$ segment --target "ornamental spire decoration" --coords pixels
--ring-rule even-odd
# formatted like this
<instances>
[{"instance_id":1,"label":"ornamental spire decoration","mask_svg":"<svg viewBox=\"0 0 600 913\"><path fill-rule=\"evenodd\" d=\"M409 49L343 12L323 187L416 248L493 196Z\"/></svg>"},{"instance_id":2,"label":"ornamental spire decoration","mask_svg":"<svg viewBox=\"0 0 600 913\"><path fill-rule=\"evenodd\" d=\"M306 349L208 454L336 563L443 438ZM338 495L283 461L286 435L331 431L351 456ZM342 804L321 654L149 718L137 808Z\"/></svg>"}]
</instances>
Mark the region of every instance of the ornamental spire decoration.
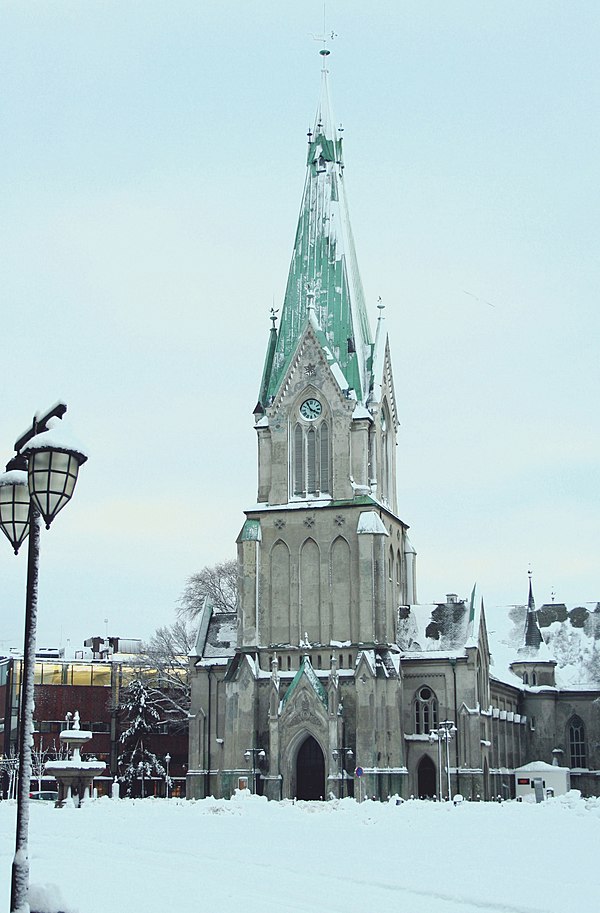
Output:
<instances>
[{"instance_id":1,"label":"ornamental spire decoration","mask_svg":"<svg viewBox=\"0 0 600 913\"><path fill-rule=\"evenodd\" d=\"M335 124L329 97L327 61L330 51L322 47L321 91L313 128L309 130L306 178L287 284L276 341L270 339L258 402L264 409L275 397L309 319L317 327L340 370L346 385L345 393L365 403L371 387L372 340L350 224L344 184L344 166L342 150L342 127Z\"/></svg>"},{"instance_id":2,"label":"ornamental spire decoration","mask_svg":"<svg viewBox=\"0 0 600 913\"><path fill-rule=\"evenodd\" d=\"M530 569L528 572L529 580L528 606L524 636L524 645L525 649L538 649L543 642L542 636L537 619L537 612L534 599L532 587L532 573Z\"/></svg>"}]
</instances>

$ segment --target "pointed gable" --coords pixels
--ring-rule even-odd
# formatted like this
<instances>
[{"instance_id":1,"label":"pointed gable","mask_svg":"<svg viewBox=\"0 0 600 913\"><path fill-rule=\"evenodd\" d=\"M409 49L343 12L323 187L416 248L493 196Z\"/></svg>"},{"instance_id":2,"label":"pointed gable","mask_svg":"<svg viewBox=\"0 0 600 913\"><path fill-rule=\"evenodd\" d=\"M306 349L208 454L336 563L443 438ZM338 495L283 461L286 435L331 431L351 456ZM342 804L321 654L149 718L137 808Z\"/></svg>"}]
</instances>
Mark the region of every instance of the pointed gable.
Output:
<instances>
[{"instance_id":1,"label":"pointed gable","mask_svg":"<svg viewBox=\"0 0 600 913\"><path fill-rule=\"evenodd\" d=\"M321 703L327 708L328 703L326 690L320 682L307 655L302 660L298 671L286 691L282 701L282 709L286 705L289 700L302 683L306 682L310 686Z\"/></svg>"}]
</instances>

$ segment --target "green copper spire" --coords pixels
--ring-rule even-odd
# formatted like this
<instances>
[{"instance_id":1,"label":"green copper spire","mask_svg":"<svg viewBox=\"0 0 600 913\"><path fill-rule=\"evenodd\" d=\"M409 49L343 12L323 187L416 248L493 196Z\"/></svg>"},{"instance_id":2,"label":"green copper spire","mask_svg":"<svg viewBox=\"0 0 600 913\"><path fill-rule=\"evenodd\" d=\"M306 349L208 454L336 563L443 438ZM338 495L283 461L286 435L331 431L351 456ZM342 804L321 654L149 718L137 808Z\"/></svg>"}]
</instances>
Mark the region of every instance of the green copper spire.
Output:
<instances>
[{"instance_id":1,"label":"green copper spire","mask_svg":"<svg viewBox=\"0 0 600 913\"><path fill-rule=\"evenodd\" d=\"M313 130L308 133L309 139L305 185L275 350L270 343L260 392L262 407L267 406L277 392L312 311L324 342L328 346L346 381L346 389L353 390L358 402L365 402L369 393L372 349L372 343L349 218L344 186L341 129L335 127L330 107L326 63L329 51L322 49L321 93Z\"/></svg>"}]
</instances>

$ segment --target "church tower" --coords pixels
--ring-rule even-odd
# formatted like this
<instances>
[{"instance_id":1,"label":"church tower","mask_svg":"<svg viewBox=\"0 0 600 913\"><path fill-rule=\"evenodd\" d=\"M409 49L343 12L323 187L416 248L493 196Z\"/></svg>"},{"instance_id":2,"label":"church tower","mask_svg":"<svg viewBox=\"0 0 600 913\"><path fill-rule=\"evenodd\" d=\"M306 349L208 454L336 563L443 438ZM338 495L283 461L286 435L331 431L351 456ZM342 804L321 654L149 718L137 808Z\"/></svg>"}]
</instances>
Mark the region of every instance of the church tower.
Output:
<instances>
[{"instance_id":1,"label":"church tower","mask_svg":"<svg viewBox=\"0 0 600 913\"><path fill-rule=\"evenodd\" d=\"M375 790L368 771L403 769L400 650L397 645L398 608L415 602L415 554L397 510L396 463L397 407L383 305L379 303L375 337L371 333L350 223L345 187L341 128L335 126L329 98L327 62L329 51L323 48L320 96L313 128L309 131L305 182L286 290L280 312L273 310L257 404L254 413L258 442L258 492L237 540L239 601L236 648L221 685L224 698L220 760L215 762L211 746L199 749L198 767L219 769L221 782L216 791L226 795L251 765L253 786L271 797L319 798L351 792L355 764L364 767L369 795ZM399 783L389 781L384 789L399 792Z\"/></svg>"}]
</instances>

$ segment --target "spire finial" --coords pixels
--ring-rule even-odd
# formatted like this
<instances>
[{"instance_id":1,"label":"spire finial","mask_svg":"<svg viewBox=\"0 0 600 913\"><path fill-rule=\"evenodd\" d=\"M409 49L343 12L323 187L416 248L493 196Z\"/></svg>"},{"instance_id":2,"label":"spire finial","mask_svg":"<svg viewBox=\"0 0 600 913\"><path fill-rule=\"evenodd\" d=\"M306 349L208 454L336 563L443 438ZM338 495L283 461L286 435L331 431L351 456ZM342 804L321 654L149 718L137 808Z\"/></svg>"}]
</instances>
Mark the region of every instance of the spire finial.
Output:
<instances>
[{"instance_id":1,"label":"spire finial","mask_svg":"<svg viewBox=\"0 0 600 913\"><path fill-rule=\"evenodd\" d=\"M528 604L528 612L535 612L535 603L533 594L532 583L532 571L530 566L528 572L529 583Z\"/></svg>"},{"instance_id":2,"label":"spire finial","mask_svg":"<svg viewBox=\"0 0 600 913\"><path fill-rule=\"evenodd\" d=\"M322 65L322 71L326 73L326 59L330 54L331 52L327 46L328 41L333 41L338 35L331 29L328 34L326 23L326 4L324 1L323 6L323 31L322 35L312 35L313 39L322 43L322 47L319 52L320 56L323 58Z\"/></svg>"},{"instance_id":3,"label":"spire finial","mask_svg":"<svg viewBox=\"0 0 600 913\"><path fill-rule=\"evenodd\" d=\"M377 307L380 313L378 318L379 320L383 318L383 312L385 308L385 304L383 303L382 298L381 296L378 296L378 302Z\"/></svg>"},{"instance_id":4,"label":"spire finial","mask_svg":"<svg viewBox=\"0 0 600 913\"><path fill-rule=\"evenodd\" d=\"M277 319L277 314L279 313L279 309L275 309L273 305L270 310L270 319L272 322L272 329L275 329L275 327Z\"/></svg>"}]
</instances>

